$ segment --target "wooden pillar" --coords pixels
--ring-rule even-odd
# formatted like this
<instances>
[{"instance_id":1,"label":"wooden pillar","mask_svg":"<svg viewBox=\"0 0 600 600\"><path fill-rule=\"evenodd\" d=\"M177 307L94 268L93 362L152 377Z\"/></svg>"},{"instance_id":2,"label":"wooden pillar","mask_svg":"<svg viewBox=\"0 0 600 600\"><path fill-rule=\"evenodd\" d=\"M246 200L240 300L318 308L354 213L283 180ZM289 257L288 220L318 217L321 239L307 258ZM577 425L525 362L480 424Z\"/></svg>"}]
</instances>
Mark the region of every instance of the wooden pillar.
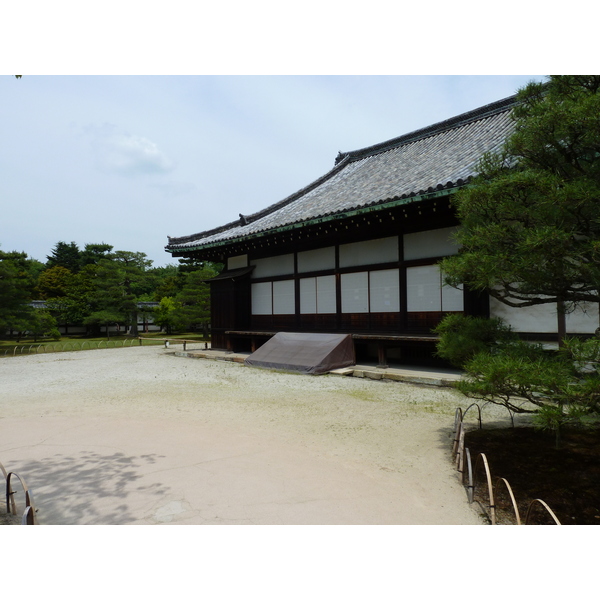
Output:
<instances>
[{"instance_id":1,"label":"wooden pillar","mask_svg":"<svg viewBox=\"0 0 600 600\"><path fill-rule=\"evenodd\" d=\"M566 336L566 314L565 309L564 302L557 302L557 333L558 343L559 347L562 347Z\"/></svg>"},{"instance_id":2,"label":"wooden pillar","mask_svg":"<svg viewBox=\"0 0 600 600\"><path fill-rule=\"evenodd\" d=\"M378 368L387 368L386 348L384 342L379 341L381 342L378 342Z\"/></svg>"}]
</instances>

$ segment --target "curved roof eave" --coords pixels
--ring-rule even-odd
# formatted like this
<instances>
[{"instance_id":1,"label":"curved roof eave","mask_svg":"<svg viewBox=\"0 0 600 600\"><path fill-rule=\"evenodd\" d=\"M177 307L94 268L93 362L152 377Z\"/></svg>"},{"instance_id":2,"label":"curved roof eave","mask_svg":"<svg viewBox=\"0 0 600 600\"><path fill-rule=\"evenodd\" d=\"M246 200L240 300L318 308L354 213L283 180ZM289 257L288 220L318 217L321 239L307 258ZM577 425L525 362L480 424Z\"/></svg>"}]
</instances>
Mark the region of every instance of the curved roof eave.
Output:
<instances>
[{"instance_id":1,"label":"curved roof eave","mask_svg":"<svg viewBox=\"0 0 600 600\"><path fill-rule=\"evenodd\" d=\"M329 214L306 220L302 220L281 226L263 230L248 234L243 234L202 244L173 247L166 246L165 250L170 253L191 252L202 250L229 246L238 243L296 229L307 226L359 215L364 213L387 209L424 200L448 196L453 194L468 183L460 180L457 184L440 189L423 191L417 194L390 199L364 206Z\"/></svg>"}]
</instances>

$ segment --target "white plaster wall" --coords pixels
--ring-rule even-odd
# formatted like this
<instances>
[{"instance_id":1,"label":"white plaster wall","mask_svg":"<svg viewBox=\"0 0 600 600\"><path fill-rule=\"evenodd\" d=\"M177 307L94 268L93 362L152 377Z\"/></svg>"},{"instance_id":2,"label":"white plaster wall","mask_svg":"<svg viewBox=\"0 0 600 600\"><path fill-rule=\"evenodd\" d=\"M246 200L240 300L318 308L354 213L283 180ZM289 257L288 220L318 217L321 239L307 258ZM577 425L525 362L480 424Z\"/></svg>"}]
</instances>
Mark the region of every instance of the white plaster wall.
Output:
<instances>
[{"instance_id":1,"label":"white plaster wall","mask_svg":"<svg viewBox=\"0 0 600 600\"><path fill-rule=\"evenodd\" d=\"M273 314L295 314L294 280L285 280L283 281L277 281L273 282Z\"/></svg>"},{"instance_id":2,"label":"white plaster wall","mask_svg":"<svg viewBox=\"0 0 600 600\"><path fill-rule=\"evenodd\" d=\"M340 268L399 261L398 237L393 237L383 238L340 245L339 252Z\"/></svg>"},{"instance_id":3,"label":"white plaster wall","mask_svg":"<svg viewBox=\"0 0 600 600\"><path fill-rule=\"evenodd\" d=\"M364 272L341 274L341 291L342 313L365 313L369 312L368 284L368 272Z\"/></svg>"},{"instance_id":4,"label":"white plaster wall","mask_svg":"<svg viewBox=\"0 0 600 600\"><path fill-rule=\"evenodd\" d=\"M400 309L399 286L399 269L390 269L392 270L372 271L370 275L370 312L398 312Z\"/></svg>"},{"instance_id":5,"label":"white plaster wall","mask_svg":"<svg viewBox=\"0 0 600 600\"><path fill-rule=\"evenodd\" d=\"M300 314L330 314L336 312L336 298L335 275L318 277L304 278L300 280Z\"/></svg>"},{"instance_id":6,"label":"white plaster wall","mask_svg":"<svg viewBox=\"0 0 600 600\"><path fill-rule=\"evenodd\" d=\"M230 270L247 267L248 265L248 254L243 254L245 255L240 255L227 258L227 269Z\"/></svg>"},{"instance_id":7,"label":"white plaster wall","mask_svg":"<svg viewBox=\"0 0 600 600\"><path fill-rule=\"evenodd\" d=\"M293 274L294 270L294 254L287 254L260 259L252 260L249 264L256 266L251 276L254 278L269 277L281 275Z\"/></svg>"},{"instance_id":8,"label":"white plaster wall","mask_svg":"<svg viewBox=\"0 0 600 600\"><path fill-rule=\"evenodd\" d=\"M459 247L452 237L458 229L458 227L450 227L433 230L430 230L414 233L404 235L404 260L411 260L441 256L452 255L458 252Z\"/></svg>"},{"instance_id":9,"label":"white plaster wall","mask_svg":"<svg viewBox=\"0 0 600 600\"><path fill-rule=\"evenodd\" d=\"M442 303L442 311L449 311L460 312L464 310L464 299L463 286L456 288L443 284L443 279L440 273Z\"/></svg>"},{"instance_id":10,"label":"white plaster wall","mask_svg":"<svg viewBox=\"0 0 600 600\"><path fill-rule=\"evenodd\" d=\"M441 295L440 291L441 283L440 271L437 265L425 265L427 266L411 267L407 268L406 272L407 290L407 310L410 312L422 312L441 311Z\"/></svg>"},{"instance_id":11,"label":"white plaster wall","mask_svg":"<svg viewBox=\"0 0 600 600\"><path fill-rule=\"evenodd\" d=\"M331 275L331 276L316 277L317 301L317 314L331 314L336 312L336 287L335 276Z\"/></svg>"},{"instance_id":12,"label":"white plaster wall","mask_svg":"<svg viewBox=\"0 0 600 600\"><path fill-rule=\"evenodd\" d=\"M300 314L316 314L317 308L316 283L316 277L311 277L309 278L304 278L300 280Z\"/></svg>"},{"instance_id":13,"label":"white plaster wall","mask_svg":"<svg viewBox=\"0 0 600 600\"><path fill-rule=\"evenodd\" d=\"M322 270L333 269L335 266L335 247L331 246L332 247L321 248L313 250L298 252L298 272L303 273Z\"/></svg>"},{"instance_id":14,"label":"white plaster wall","mask_svg":"<svg viewBox=\"0 0 600 600\"><path fill-rule=\"evenodd\" d=\"M508 307L494 298L490 298L490 316L502 318L506 323L510 324L515 331L520 332L543 333L557 333L557 327L556 304L550 304L519 308ZM598 326L598 305L588 303L586 306L578 308L573 312L567 315L566 321L567 333L593 333Z\"/></svg>"},{"instance_id":15,"label":"white plaster wall","mask_svg":"<svg viewBox=\"0 0 600 600\"><path fill-rule=\"evenodd\" d=\"M272 287L271 282L255 283L251 285L251 312L255 315L268 315L272 314Z\"/></svg>"}]
</instances>

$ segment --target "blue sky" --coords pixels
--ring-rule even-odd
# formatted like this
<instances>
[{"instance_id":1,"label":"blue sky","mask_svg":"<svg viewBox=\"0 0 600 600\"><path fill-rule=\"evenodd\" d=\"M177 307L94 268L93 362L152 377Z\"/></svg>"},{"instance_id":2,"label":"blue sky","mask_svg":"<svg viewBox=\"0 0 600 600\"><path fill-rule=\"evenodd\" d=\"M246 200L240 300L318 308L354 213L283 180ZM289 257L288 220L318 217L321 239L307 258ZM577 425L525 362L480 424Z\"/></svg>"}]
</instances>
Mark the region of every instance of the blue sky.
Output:
<instances>
[{"instance_id":1,"label":"blue sky","mask_svg":"<svg viewBox=\"0 0 600 600\"><path fill-rule=\"evenodd\" d=\"M19 250L43 262L58 241L75 242L82 248L87 243L107 242L117 249L145 252L156 266L178 263L163 251L168 236L181 236L203 231L236 219L239 213L250 214L280 200L329 171L338 153L372 145L511 95L530 80L541 76L26 76L21 79L0 76L2 142L0 146L0 248L6 251Z\"/></svg>"}]
</instances>

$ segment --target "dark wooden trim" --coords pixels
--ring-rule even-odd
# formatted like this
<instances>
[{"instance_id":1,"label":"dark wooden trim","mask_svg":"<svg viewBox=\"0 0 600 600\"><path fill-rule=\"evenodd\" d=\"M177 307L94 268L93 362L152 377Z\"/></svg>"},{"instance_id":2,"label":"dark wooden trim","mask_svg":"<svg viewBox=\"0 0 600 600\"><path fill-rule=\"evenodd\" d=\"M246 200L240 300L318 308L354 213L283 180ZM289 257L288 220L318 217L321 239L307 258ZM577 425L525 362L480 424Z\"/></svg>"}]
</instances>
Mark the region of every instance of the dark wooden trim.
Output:
<instances>
[{"instance_id":1,"label":"dark wooden trim","mask_svg":"<svg viewBox=\"0 0 600 600\"><path fill-rule=\"evenodd\" d=\"M407 268L409 267L426 266L433 265L438 263L444 258L451 255L445 255L443 256L430 257L424 258L407 260L402 262L402 265Z\"/></svg>"}]
</instances>

